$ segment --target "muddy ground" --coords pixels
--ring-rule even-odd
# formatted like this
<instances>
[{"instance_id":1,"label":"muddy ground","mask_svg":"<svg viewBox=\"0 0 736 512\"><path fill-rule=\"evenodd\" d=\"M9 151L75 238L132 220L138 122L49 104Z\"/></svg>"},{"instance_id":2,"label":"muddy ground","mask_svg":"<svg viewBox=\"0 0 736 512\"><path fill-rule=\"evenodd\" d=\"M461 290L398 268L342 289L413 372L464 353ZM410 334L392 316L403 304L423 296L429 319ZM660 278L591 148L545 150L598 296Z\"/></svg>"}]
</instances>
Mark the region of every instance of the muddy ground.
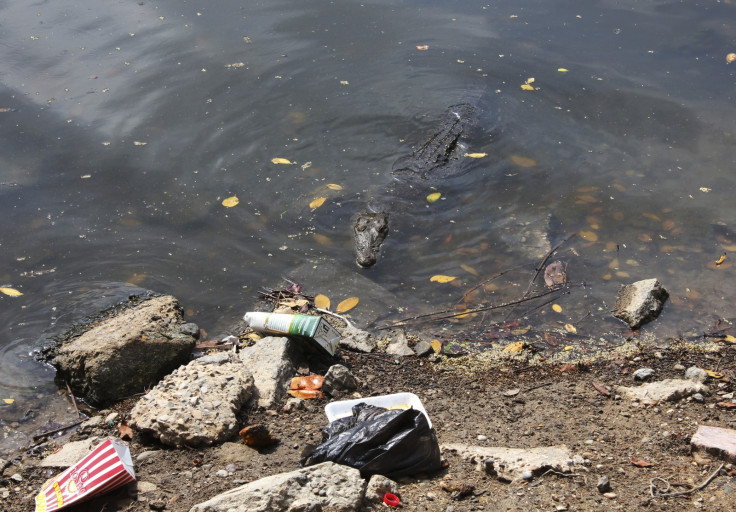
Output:
<instances>
[{"instance_id":1,"label":"muddy ground","mask_svg":"<svg viewBox=\"0 0 736 512\"><path fill-rule=\"evenodd\" d=\"M691 453L689 441L700 424L736 428L736 410L717 407L723 394L734 391L736 379L736 349L726 346L716 353L644 350L631 356L588 365L529 366L519 360L471 372L447 359L407 358L397 365L391 356L338 352L338 359L355 373L361 384L359 391L363 396L409 391L419 395L436 429L440 443L458 443L525 448L563 444L587 461L568 475L549 473L528 482L504 483L477 471L473 464L448 451L442 452L448 467L437 473L400 479L401 507L405 510L457 511L474 510L691 510L732 510L736 497L736 473L731 465L703 489L680 497L652 497L649 484L655 476L666 480L675 492L690 489L705 481L722 462L700 453ZM319 443L326 420L324 409L327 399L304 401L304 409L286 414L279 409L249 411L244 424L265 423L280 441L276 446L259 452L234 439L231 443L204 449L167 449L135 433L130 445L134 461L143 451L158 450L142 462L135 462L138 487L134 484L69 510L110 512L160 510L183 511L219 493L262 477L299 468L300 453L307 443ZM607 385L634 385L632 371L645 366L656 370L655 379L682 378L684 369L693 365L717 371L725 376L707 381L712 393L701 403L691 399L645 407L599 393L591 381ZM42 450L50 451L63 440L52 440L17 459L4 471L0 509L8 511L33 511L35 494L53 471L34 467ZM474 486L475 494L455 501L440 485L448 480ZM118 435L118 426L108 426L106 430L74 435L72 440L89 435ZM609 477L612 490L604 495L595 487L601 476ZM632 465L631 459L652 463L651 468ZM123 415L133 404L129 402L117 407ZM19 473L23 481L10 478Z\"/></svg>"}]
</instances>

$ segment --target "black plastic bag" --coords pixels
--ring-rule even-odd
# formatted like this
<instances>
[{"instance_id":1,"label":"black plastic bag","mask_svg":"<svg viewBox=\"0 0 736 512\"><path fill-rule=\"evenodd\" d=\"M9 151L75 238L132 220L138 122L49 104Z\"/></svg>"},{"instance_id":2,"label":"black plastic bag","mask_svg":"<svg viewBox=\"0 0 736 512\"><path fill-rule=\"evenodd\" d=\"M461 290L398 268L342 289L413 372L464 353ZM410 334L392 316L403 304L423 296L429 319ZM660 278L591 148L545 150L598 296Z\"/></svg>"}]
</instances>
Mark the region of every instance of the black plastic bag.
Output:
<instances>
[{"instance_id":1,"label":"black plastic bag","mask_svg":"<svg viewBox=\"0 0 736 512\"><path fill-rule=\"evenodd\" d=\"M422 412L414 409L400 410L391 410L360 403L352 407L353 416L336 420L328 424L322 432L324 441L314 449L309 447L302 453L301 466L307 466L327 461L331 461L358 469L363 477L379 474L390 478L435 471L441 468L440 450L436 436L430 428L426 417Z\"/></svg>"}]
</instances>

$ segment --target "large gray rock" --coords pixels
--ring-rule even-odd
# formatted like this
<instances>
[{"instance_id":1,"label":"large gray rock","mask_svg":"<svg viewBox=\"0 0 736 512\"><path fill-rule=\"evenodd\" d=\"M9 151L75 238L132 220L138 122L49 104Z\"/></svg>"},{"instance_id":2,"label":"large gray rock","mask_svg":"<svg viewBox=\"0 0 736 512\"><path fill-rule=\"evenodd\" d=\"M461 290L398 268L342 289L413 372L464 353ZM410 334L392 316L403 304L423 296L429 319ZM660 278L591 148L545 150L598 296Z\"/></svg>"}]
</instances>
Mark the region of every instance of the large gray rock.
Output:
<instances>
[{"instance_id":1,"label":"large gray rock","mask_svg":"<svg viewBox=\"0 0 736 512\"><path fill-rule=\"evenodd\" d=\"M561 472L571 472L573 464L571 454L566 446L562 445L558 446L530 448L526 449L499 447L488 447L458 444L441 445L441 450L450 450L455 451L463 458L469 460L477 465L477 469L504 481L520 480L529 476L537 477L549 469Z\"/></svg>"},{"instance_id":2,"label":"large gray rock","mask_svg":"<svg viewBox=\"0 0 736 512\"><path fill-rule=\"evenodd\" d=\"M351 325L348 325L341 330L342 337L339 343L340 347L359 352L369 353L376 349L377 344L372 334L368 332Z\"/></svg>"},{"instance_id":3,"label":"large gray rock","mask_svg":"<svg viewBox=\"0 0 736 512\"><path fill-rule=\"evenodd\" d=\"M244 348L240 352L240 357L244 365L253 375L255 387L252 401L257 401L259 407L270 408L285 395L292 377L296 375L297 359L299 351L293 340L285 337L264 337L253 346Z\"/></svg>"},{"instance_id":4,"label":"large gray rock","mask_svg":"<svg viewBox=\"0 0 736 512\"><path fill-rule=\"evenodd\" d=\"M227 440L237 434L238 428L237 414L250 398L254 390L253 377L234 354L224 352L203 357L179 368L166 377L136 404L130 414L131 426L152 435L163 444L174 446L207 446Z\"/></svg>"},{"instance_id":5,"label":"large gray rock","mask_svg":"<svg viewBox=\"0 0 736 512\"><path fill-rule=\"evenodd\" d=\"M366 485L358 470L330 462L320 464L285 473L263 478L226 492L191 508L189 512L275 512L328 510L332 512L352 512L360 509L364 497Z\"/></svg>"},{"instance_id":6,"label":"large gray rock","mask_svg":"<svg viewBox=\"0 0 736 512\"><path fill-rule=\"evenodd\" d=\"M386 349L386 353L391 355L403 357L406 356L414 356L415 352L410 348L408 340L404 331L399 329L399 330L391 330L391 340Z\"/></svg>"},{"instance_id":7,"label":"large gray rock","mask_svg":"<svg viewBox=\"0 0 736 512\"><path fill-rule=\"evenodd\" d=\"M53 364L57 369L60 380L68 382L76 394L97 405L105 405L140 392L159 381L163 376L187 361L196 341L192 335L182 333L180 327L184 324L180 303L172 296L155 297L98 322L81 335L63 344L58 350Z\"/></svg>"},{"instance_id":8,"label":"large gray rock","mask_svg":"<svg viewBox=\"0 0 736 512\"><path fill-rule=\"evenodd\" d=\"M630 387L618 386L616 389L621 395L633 401L637 401L644 405L653 405L660 402L671 401L676 401L691 395L698 393L709 394L709 389L701 382L688 379L667 379L650 383L636 387Z\"/></svg>"},{"instance_id":9,"label":"large gray rock","mask_svg":"<svg viewBox=\"0 0 736 512\"><path fill-rule=\"evenodd\" d=\"M99 437L91 437L84 440L65 443L60 451L52 454L40 461L39 467L67 468L75 464L91 452L101 441Z\"/></svg>"},{"instance_id":10,"label":"large gray rock","mask_svg":"<svg viewBox=\"0 0 736 512\"><path fill-rule=\"evenodd\" d=\"M613 312L613 316L620 319L629 324L632 329L637 329L643 324L655 319L659 315L668 296L668 293L662 286L656 278L639 281L625 286L620 289L616 303Z\"/></svg>"}]
</instances>

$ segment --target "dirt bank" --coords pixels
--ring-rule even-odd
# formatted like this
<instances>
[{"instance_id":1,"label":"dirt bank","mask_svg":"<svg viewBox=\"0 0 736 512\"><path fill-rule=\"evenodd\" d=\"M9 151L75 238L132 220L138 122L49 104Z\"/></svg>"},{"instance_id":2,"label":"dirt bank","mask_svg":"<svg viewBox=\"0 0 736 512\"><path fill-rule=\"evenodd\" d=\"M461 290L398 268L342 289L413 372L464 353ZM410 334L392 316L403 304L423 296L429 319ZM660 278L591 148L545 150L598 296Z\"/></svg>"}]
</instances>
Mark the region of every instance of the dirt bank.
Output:
<instances>
[{"instance_id":1,"label":"dirt bank","mask_svg":"<svg viewBox=\"0 0 736 512\"><path fill-rule=\"evenodd\" d=\"M338 358L358 376L362 396L408 391L419 395L436 429L440 444L458 443L523 448L564 444L584 462L567 475L550 473L528 482L503 483L475 470L475 466L449 451L442 453L449 466L438 473L400 480L400 493L404 510L462 511L467 510L637 510L730 510L736 497L736 472L728 465L731 476L719 475L702 490L676 498L651 497L650 483L654 477L665 479L672 487L671 492L693 488L707 479L722 462L709 456L691 453L689 441L699 424L736 428L736 411L717 406L724 394L733 392L736 375L736 350L725 346L717 353L646 351L630 357L588 365L530 367L518 361L468 373L445 363L410 357L396 364L394 357L340 352ZM104 511L188 510L193 505L229 489L262 477L298 468L300 452L307 443L318 443L325 423L324 400L308 400L302 409L287 414L279 409L248 411L247 424L264 423L280 441L275 447L259 452L237 441L206 449L166 449L135 434L130 444L139 484L113 492L83 505L76 510ZM707 381L712 393L700 403L697 398L645 407L601 393L592 384L635 386L632 371L644 367L655 369L654 380L683 377L683 369L695 365L720 372L724 377ZM33 510L34 496L52 471L35 467L41 451L37 449L13 461L3 472L1 508L8 511ZM440 485L449 480L474 486L475 493L456 501ZM118 435L118 426L109 426L94 432L72 436ZM604 475L610 479L611 492L601 494L596 485ZM117 408L122 416L133 405L129 401ZM636 466L631 460L650 463L649 467ZM137 462L140 453L155 450ZM54 450L54 439L43 449Z\"/></svg>"}]
</instances>

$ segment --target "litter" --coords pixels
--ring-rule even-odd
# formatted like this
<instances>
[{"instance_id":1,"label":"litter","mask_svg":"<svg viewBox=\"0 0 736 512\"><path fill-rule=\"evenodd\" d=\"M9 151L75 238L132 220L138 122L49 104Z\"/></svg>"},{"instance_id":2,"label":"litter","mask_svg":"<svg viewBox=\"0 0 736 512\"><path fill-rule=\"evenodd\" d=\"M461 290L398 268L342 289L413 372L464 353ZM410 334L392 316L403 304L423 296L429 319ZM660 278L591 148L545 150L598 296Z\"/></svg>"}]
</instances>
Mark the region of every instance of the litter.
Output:
<instances>
[{"instance_id":1,"label":"litter","mask_svg":"<svg viewBox=\"0 0 736 512\"><path fill-rule=\"evenodd\" d=\"M352 408L359 403L364 403L371 405L388 409L407 409L412 408L422 412L425 416L430 429L432 428L432 423L426 411L417 395L405 392L387 395L347 400L333 402L325 406L325 412L329 421L331 422L341 418L349 417L353 414Z\"/></svg>"},{"instance_id":2,"label":"litter","mask_svg":"<svg viewBox=\"0 0 736 512\"><path fill-rule=\"evenodd\" d=\"M113 490L135 480L133 465L129 449L126 444L115 439L109 438L95 448L78 462L55 477L46 481L35 499L36 507L35 512L51 512L87 499Z\"/></svg>"},{"instance_id":3,"label":"litter","mask_svg":"<svg viewBox=\"0 0 736 512\"><path fill-rule=\"evenodd\" d=\"M313 345L333 357L337 348L341 337L340 332L326 321L322 316L312 315L288 314L257 312L247 312L244 316L245 322L254 330L266 333L295 336L314 341Z\"/></svg>"},{"instance_id":4,"label":"litter","mask_svg":"<svg viewBox=\"0 0 736 512\"><path fill-rule=\"evenodd\" d=\"M358 469L363 477L380 474L392 479L418 473L429 473L440 469L442 464L438 442L434 431L430 428L425 413L413 408L403 409L388 409L364 403L359 403L352 408L352 415L331 422L322 430L323 442L318 446L309 446L302 452L301 465L306 466L328 461L349 466Z\"/></svg>"}]
</instances>

